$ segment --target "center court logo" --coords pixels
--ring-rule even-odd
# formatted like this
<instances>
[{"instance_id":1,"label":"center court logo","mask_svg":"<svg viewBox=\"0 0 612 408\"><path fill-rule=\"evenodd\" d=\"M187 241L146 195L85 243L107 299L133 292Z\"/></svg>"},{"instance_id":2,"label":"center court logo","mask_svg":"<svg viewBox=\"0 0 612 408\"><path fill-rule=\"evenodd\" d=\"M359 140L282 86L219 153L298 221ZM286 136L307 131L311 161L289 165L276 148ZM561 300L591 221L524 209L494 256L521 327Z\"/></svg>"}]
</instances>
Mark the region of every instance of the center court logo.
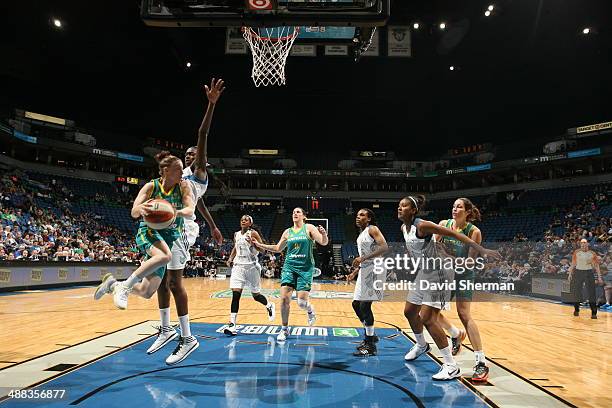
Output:
<instances>
[{"instance_id":1,"label":"center court logo","mask_svg":"<svg viewBox=\"0 0 612 408\"><path fill-rule=\"evenodd\" d=\"M310 298L317 299L353 299L353 292L324 291L311 290L310 294ZM221 291L215 292L211 294L211 298L223 299L228 298L232 298L232 290L230 289ZM280 299L280 289L262 289L260 293L265 296L277 299ZM247 296L251 295L250 291L246 288L243 292L243 296ZM293 293L292 298L295 299L297 294Z\"/></svg>"},{"instance_id":2,"label":"center court logo","mask_svg":"<svg viewBox=\"0 0 612 408\"><path fill-rule=\"evenodd\" d=\"M275 335L279 334L282 328L279 326L253 325L237 325L236 329L238 333L255 335L260 334L271 335ZM290 335L299 336L328 336L330 331L328 328L324 327L299 326L295 327L289 327ZM335 337L360 337L356 328L331 328L331 334ZM224 325L216 330L217 333L224 333L224 331L229 325Z\"/></svg>"}]
</instances>

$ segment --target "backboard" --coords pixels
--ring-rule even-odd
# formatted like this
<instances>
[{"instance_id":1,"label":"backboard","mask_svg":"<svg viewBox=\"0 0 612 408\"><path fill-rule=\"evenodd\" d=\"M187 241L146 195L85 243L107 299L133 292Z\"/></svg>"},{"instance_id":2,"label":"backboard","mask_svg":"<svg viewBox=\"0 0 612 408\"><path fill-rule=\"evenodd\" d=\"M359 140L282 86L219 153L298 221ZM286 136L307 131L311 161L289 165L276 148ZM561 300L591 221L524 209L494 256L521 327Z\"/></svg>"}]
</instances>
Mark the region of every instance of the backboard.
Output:
<instances>
[{"instance_id":1,"label":"backboard","mask_svg":"<svg viewBox=\"0 0 612 408\"><path fill-rule=\"evenodd\" d=\"M373 27L385 25L389 17L390 9L390 0L142 0L141 15L144 22L151 26L182 27L224 27L241 26L262 27L295 26Z\"/></svg>"},{"instance_id":2,"label":"backboard","mask_svg":"<svg viewBox=\"0 0 612 408\"><path fill-rule=\"evenodd\" d=\"M329 220L326 218L306 218L306 223L314 225L316 227L320 226L319 225L323 226L329 234Z\"/></svg>"},{"instance_id":3,"label":"backboard","mask_svg":"<svg viewBox=\"0 0 612 408\"><path fill-rule=\"evenodd\" d=\"M226 27L229 39L236 27L240 27L244 38L248 44L253 60L253 66L251 76L256 86L286 85L285 64L296 39L305 44L343 45L344 55L348 55L349 48L356 61L366 52L372 42L377 27L385 25L390 15L390 0L141 0L141 16L146 25L161 27L198 27L203 28Z\"/></svg>"}]
</instances>

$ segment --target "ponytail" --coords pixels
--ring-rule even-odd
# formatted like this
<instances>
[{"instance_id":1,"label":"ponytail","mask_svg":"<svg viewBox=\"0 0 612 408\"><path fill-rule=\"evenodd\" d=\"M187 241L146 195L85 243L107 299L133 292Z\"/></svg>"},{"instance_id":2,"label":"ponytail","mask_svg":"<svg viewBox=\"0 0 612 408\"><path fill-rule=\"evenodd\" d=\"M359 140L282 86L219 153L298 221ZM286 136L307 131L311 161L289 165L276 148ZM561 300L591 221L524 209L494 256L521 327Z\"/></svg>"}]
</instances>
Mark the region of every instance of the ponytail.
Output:
<instances>
[{"instance_id":1,"label":"ponytail","mask_svg":"<svg viewBox=\"0 0 612 408\"><path fill-rule=\"evenodd\" d=\"M466 221L470 222L479 221L481 220L481 214L480 210L476 207L470 199L466 198L458 198L463 202L466 212L468 213L466 217Z\"/></svg>"},{"instance_id":2,"label":"ponytail","mask_svg":"<svg viewBox=\"0 0 612 408\"><path fill-rule=\"evenodd\" d=\"M413 208L415 208L416 212L418 213L424 210L426 203L426 199L424 195L414 195L408 196L403 199L404 200L410 203Z\"/></svg>"},{"instance_id":3,"label":"ponytail","mask_svg":"<svg viewBox=\"0 0 612 408\"><path fill-rule=\"evenodd\" d=\"M155 156L155 160L157 161L159 169L159 174L162 175L163 173L163 169L170 166L173 162L181 160L168 151L162 151L156 155Z\"/></svg>"}]
</instances>

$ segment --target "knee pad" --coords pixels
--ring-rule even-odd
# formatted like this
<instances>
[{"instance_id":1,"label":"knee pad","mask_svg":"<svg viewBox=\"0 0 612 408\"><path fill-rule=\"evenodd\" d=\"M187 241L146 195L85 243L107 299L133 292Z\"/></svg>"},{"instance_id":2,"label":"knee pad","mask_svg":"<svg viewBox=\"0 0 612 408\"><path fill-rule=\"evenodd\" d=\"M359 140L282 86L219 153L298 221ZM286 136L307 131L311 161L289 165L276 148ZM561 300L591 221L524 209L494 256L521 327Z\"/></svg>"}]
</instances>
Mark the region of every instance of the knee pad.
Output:
<instances>
[{"instance_id":1,"label":"knee pad","mask_svg":"<svg viewBox=\"0 0 612 408\"><path fill-rule=\"evenodd\" d=\"M362 320L360 304L360 301L354 300L352 302L352 307L359 319Z\"/></svg>"},{"instance_id":2,"label":"knee pad","mask_svg":"<svg viewBox=\"0 0 612 408\"><path fill-rule=\"evenodd\" d=\"M297 302L298 306L303 309L306 309L308 305L308 301L307 300L299 299L298 297Z\"/></svg>"},{"instance_id":3,"label":"knee pad","mask_svg":"<svg viewBox=\"0 0 612 408\"><path fill-rule=\"evenodd\" d=\"M268 302L266 297L260 293L256 294L258 295L253 295L253 299L258 302L262 304L267 305Z\"/></svg>"},{"instance_id":4,"label":"knee pad","mask_svg":"<svg viewBox=\"0 0 612 408\"><path fill-rule=\"evenodd\" d=\"M371 307L371 302L361 302L360 309L362 319L366 324L366 325L370 326L374 324L374 316Z\"/></svg>"},{"instance_id":5,"label":"knee pad","mask_svg":"<svg viewBox=\"0 0 612 408\"><path fill-rule=\"evenodd\" d=\"M232 293L231 312L233 313L237 313L239 309L239 302L241 297L241 293L236 291L233 291Z\"/></svg>"}]
</instances>

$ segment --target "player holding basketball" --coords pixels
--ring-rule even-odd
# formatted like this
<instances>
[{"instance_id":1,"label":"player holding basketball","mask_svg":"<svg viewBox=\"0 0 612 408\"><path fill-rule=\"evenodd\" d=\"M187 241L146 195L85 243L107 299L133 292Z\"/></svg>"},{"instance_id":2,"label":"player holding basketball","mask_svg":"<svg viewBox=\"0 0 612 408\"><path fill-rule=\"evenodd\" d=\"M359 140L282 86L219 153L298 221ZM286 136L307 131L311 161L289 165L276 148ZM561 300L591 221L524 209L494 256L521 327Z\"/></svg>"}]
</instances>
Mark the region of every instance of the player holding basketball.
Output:
<instances>
[{"instance_id":1,"label":"player holding basketball","mask_svg":"<svg viewBox=\"0 0 612 408\"><path fill-rule=\"evenodd\" d=\"M258 252L251 243L255 241L259 243L263 243L261 236L250 215L242 215L240 222L241 229L234 234L234 246L228 259L227 266L232 266L230 281L230 287L232 291L232 298L230 314L230 323L224 330L225 334L232 336L237 335L236 322L242 290L245 286L250 289L253 299L265 306L270 321L275 320L275 304L261 294L261 267L257 259Z\"/></svg>"},{"instance_id":2,"label":"player holding basketball","mask_svg":"<svg viewBox=\"0 0 612 408\"><path fill-rule=\"evenodd\" d=\"M157 290L161 322L157 338L146 352L150 354L155 353L179 335L170 324L170 293L174 296L181 333L178 344L174 350L166 360L167 364L171 365L179 363L198 347L198 341L191 333L188 309L188 296L183 284L182 276L186 263L191 259L189 248L193 246L200 233L195 214L185 218L185 227L181 235L172 248L172 259L168 265L164 280ZM189 148L185 154L185 167L182 173L183 179L190 187L198 208L210 227L212 236L218 243L222 242L221 234L204 204L202 198L208 188L208 175L206 170L207 156L207 141L215 106L224 90L224 81L212 78L210 86L205 85L205 91L208 102L206 113L199 129L197 146Z\"/></svg>"},{"instance_id":3,"label":"player holding basketball","mask_svg":"<svg viewBox=\"0 0 612 408\"><path fill-rule=\"evenodd\" d=\"M487 380L489 372L478 327L471 315L470 308L473 295L472 290L464 290L460 289L461 282L474 282L475 274L472 268L461 273L455 272L455 280L457 287L455 294L457 313L465 329L458 329L440 312L439 317L439 324L450 334L452 346L452 356L456 355L461 351L462 342L466 336L466 330L473 348L476 361L472 380L476 382L483 382ZM467 198L458 198L453 205L451 219L440 221L440 225L455 231L468 237L478 244L482 243L482 234L478 227L473 225L472 221L481 221L480 210ZM445 249L453 256L461 258L474 257L474 251L462 242L452 237L434 236L438 241L445 244Z\"/></svg>"},{"instance_id":4,"label":"player holding basketball","mask_svg":"<svg viewBox=\"0 0 612 408\"><path fill-rule=\"evenodd\" d=\"M421 195L404 197L400 202L398 208L398 219L403 223L401 228L409 255L416 260L420 259L422 263L416 272L415 289L409 291L405 306L404 313L415 335L417 342L405 356L406 361L414 360L421 355L430 351L430 346L425 340L422 327L425 326L442 354L444 362L439 372L431 377L435 380L450 380L460 376L460 370L454 359L446 336L439 323L439 314L441 310L450 308L450 288L441 287L434 289L429 289L423 286L428 284L447 285L454 281L454 271L450 269L444 269L437 260L444 255L444 251L440 250L432 236L435 235L454 238L472 248L480 255L499 257L498 252L484 248L465 235L437 224L416 217L419 211L423 209L425 204L425 197Z\"/></svg>"},{"instance_id":5,"label":"player holding basketball","mask_svg":"<svg viewBox=\"0 0 612 408\"><path fill-rule=\"evenodd\" d=\"M357 245L359 256L354 259L352 266L354 270L347 278L349 282L357 277L352 306L357 316L364 326L365 330L365 337L362 343L358 345L354 356L373 356L377 354L376 343L378 339L374 333L374 316L372 310L372 301L382 301L383 297L382 287L386 280L386 270L379 273L375 272L374 259L388 252L388 246L384 236L376 225L374 212L369 209L359 209L356 218L356 224L360 231L357 241ZM375 286L375 280L379 282Z\"/></svg>"},{"instance_id":6,"label":"player holding basketball","mask_svg":"<svg viewBox=\"0 0 612 408\"><path fill-rule=\"evenodd\" d=\"M321 226L315 227L311 224L306 223L306 214L302 208L296 207L292 212L293 226L284 231L277 245L266 245L253 240L253 245L257 248L277 253L282 252L287 246L284 264L281 273L281 301L282 329L277 337L277 341L285 342L289 334L288 327L292 291L297 290L297 302L299 307L307 312L308 324L312 326L316 320L314 307L309 301L309 293L311 289L315 265L313 253L314 242L324 246L329 242L326 230Z\"/></svg>"},{"instance_id":7,"label":"player holding basketball","mask_svg":"<svg viewBox=\"0 0 612 408\"><path fill-rule=\"evenodd\" d=\"M184 225L184 219L193 216L195 205L189 184L181 178L183 168L181 160L165 150L156 155L161 177L153 180L144 185L139 192L133 204L131 214L133 218L145 217L153 210L149 200L158 198L166 200L175 207L175 222L165 229L157 230L148 227L144 220L140 222L136 238L137 245L145 257L142 263L124 282L120 283L109 273L104 276L94 295L96 300L100 299L104 294L113 293L114 305L120 309L127 309L128 296L132 293L147 299L151 298L161 284L165 271L166 264L172 260L171 248L176 240L181 236Z\"/></svg>"}]
</instances>

